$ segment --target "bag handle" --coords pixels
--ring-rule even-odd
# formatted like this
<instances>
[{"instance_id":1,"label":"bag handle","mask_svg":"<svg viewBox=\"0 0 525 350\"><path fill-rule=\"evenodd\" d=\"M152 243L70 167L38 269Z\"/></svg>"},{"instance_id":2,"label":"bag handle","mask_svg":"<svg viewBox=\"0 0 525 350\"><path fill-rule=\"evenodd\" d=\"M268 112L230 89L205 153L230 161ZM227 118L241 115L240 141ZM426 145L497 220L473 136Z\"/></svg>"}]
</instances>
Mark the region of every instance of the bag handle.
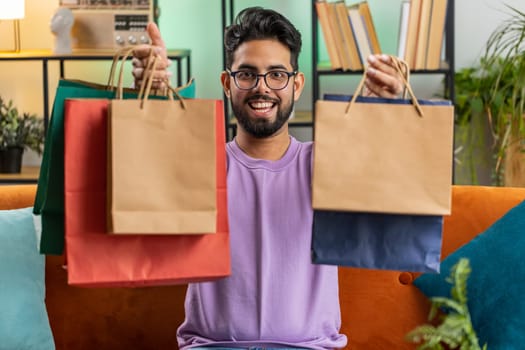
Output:
<instances>
[{"instance_id":1,"label":"bag handle","mask_svg":"<svg viewBox=\"0 0 525 350\"><path fill-rule=\"evenodd\" d=\"M410 70L408 64L404 61L394 56L390 56L391 60L394 62L394 66L399 74L403 83L404 87L404 98L406 98L407 91L410 96L411 101L420 117L423 117L423 113L418 101L408 81L409 79L409 74ZM355 102L359 93L364 87L365 82L366 78L366 74L363 74L363 76L356 89L356 90L348 104L345 111L345 114L348 114L350 108Z\"/></svg>"},{"instance_id":2,"label":"bag handle","mask_svg":"<svg viewBox=\"0 0 525 350\"><path fill-rule=\"evenodd\" d=\"M141 100L140 108L143 108L145 103L148 99L154 79L154 74L156 70L157 65L161 58L151 50L148 58L148 62L144 73L145 75L145 83L142 84L137 98ZM173 101L174 99L173 95L175 95L180 102L182 109L186 109L186 104L185 99L178 92L188 87L192 84L194 79L192 77L185 85L175 88L174 88L168 78L161 79L165 84L167 89L167 93L169 100Z\"/></svg>"},{"instance_id":3,"label":"bag handle","mask_svg":"<svg viewBox=\"0 0 525 350\"><path fill-rule=\"evenodd\" d=\"M120 49L114 54L107 85L108 90L117 88L115 99L123 99L123 86L124 64L136 48L132 46L128 46ZM154 79L154 75L157 65L160 60L160 56L156 54L153 45L149 45L150 51L144 71L144 82L140 87L137 99L141 100L140 108L143 108L145 101L147 101L151 91ZM193 83L194 79L193 76L186 84L176 88L174 88L167 77L162 80L166 86L166 94L169 100L174 101L174 94L180 102L183 109L186 109L186 104L184 98L178 93L182 90L190 86ZM117 69L116 67L120 61L119 77L117 85L115 87L114 82Z\"/></svg>"},{"instance_id":4,"label":"bag handle","mask_svg":"<svg viewBox=\"0 0 525 350\"><path fill-rule=\"evenodd\" d=\"M107 85L108 90L112 90L117 89L116 96L117 99L121 99L123 96L123 92L124 88L123 85L124 67L125 63L132 54L135 48L132 46L128 46L120 49L114 54ZM149 74L153 68L152 66L154 62L153 58L155 57L154 50L155 46L149 45L150 52L144 72L145 80L146 84L142 84L139 93L144 91L144 86L147 85ZM118 81L115 86L114 82L117 69L116 67L120 62L120 67L118 75Z\"/></svg>"},{"instance_id":5,"label":"bag handle","mask_svg":"<svg viewBox=\"0 0 525 350\"><path fill-rule=\"evenodd\" d=\"M107 90L113 90L119 87L114 85L115 76L117 68L118 63L121 62L121 66L119 78L122 76L124 63L133 51L133 47L129 46L118 49L114 54L111 66L107 84Z\"/></svg>"}]
</instances>

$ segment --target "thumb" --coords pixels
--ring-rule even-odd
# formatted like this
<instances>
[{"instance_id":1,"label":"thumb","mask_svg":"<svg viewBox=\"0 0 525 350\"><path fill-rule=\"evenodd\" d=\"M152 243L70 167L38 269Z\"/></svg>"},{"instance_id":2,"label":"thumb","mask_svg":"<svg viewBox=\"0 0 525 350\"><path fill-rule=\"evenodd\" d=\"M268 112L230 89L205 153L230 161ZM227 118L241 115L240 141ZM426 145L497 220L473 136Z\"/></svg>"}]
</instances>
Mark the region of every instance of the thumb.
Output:
<instances>
[{"instance_id":1,"label":"thumb","mask_svg":"<svg viewBox=\"0 0 525 350\"><path fill-rule=\"evenodd\" d=\"M158 27L154 22L149 22L146 29L149 36L152 42L152 45L161 47L164 50L166 50L166 47L161 35L160 31Z\"/></svg>"}]
</instances>

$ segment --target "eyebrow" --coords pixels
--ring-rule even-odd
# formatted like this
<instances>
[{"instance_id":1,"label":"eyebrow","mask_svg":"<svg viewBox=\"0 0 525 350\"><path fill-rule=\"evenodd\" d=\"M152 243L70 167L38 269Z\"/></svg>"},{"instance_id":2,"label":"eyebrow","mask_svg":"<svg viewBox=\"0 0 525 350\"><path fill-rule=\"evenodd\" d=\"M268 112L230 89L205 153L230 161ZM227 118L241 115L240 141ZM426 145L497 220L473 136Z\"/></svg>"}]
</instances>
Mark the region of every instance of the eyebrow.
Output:
<instances>
[{"instance_id":1,"label":"eyebrow","mask_svg":"<svg viewBox=\"0 0 525 350\"><path fill-rule=\"evenodd\" d=\"M284 65L280 64L276 65L271 65L267 67L267 68L268 71L273 70L277 70L275 69L282 70L287 70L287 69ZM257 70L259 69L255 66L248 64L242 64L237 68L240 69Z\"/></svg>"}]
</instances>

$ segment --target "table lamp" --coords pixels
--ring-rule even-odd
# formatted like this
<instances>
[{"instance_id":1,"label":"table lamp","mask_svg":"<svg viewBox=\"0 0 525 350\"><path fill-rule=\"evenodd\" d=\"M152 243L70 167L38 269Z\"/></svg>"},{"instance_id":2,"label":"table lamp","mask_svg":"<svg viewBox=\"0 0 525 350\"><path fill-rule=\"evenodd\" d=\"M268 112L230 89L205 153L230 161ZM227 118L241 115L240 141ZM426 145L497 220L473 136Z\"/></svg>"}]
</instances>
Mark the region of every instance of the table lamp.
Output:
<instances>
[{"instance_id":1,"label":"table lamp","mask_svg":"<svg viewBox=\"0 0 525 350\"><path fill-rule=\"evenodd\" d=\"M25 10L25 0L0 0L0 20L14 20L14 52L19 52L21 48L20 43L20 29L19 20L24 18Z\"/></svg>"}]
</instances>

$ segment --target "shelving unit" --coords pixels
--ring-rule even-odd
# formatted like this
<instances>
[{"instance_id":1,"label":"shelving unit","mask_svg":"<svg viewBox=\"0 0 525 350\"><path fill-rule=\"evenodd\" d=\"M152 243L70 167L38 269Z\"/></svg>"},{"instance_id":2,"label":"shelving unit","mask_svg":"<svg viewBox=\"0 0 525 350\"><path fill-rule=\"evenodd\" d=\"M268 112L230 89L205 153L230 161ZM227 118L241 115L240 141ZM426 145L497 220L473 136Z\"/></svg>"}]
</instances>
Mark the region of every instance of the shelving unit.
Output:
<instances>
[{"instance_id":1,"label":"shelving unit","mask_svg":"<svg viewBox=\"0 0 525 350\"><path fill-rule=\"evenodd\" d=\"M112 60L115 52L110 50L76 50L71 54L62 55L54 54L49 50L25 50L17 53L0 53L0 61L42 61L42 77L43 113L44 123L46 130L50 115L49 96L49 84L48 63L51 61L58 61L59 65L60 79L65 78L65 61L105 61ZM168 57L174 61L176 65L177 79L177 86L182 85L183 79L183 60L186 60L185 77L187 81L191 75L191 51L186 49L179 49L175 50L168 50Z\"/></svg>"}]
</instances>

